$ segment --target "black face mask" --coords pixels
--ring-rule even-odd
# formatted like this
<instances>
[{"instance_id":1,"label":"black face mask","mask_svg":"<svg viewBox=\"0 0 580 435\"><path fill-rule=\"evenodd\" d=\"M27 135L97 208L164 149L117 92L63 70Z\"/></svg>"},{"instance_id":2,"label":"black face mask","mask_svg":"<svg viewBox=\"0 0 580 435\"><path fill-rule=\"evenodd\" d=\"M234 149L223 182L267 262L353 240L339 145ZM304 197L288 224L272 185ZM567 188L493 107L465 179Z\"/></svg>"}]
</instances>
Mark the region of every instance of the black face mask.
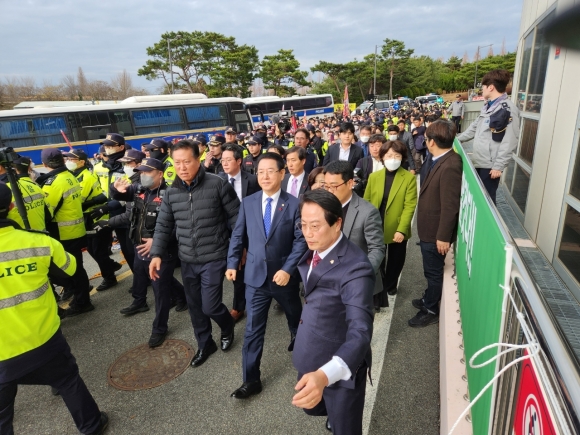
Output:
<instances>
[{"instance_id":1,"label":"black face mask","mask_svg":"<svg viewBox=\"0 0 580 435\"><path fill-rule=\"evenodd\" d=\"M150 150L150 157L158 160L162 160L164 155L161 150L161 149Z\"/></svg>"}]
</instances>

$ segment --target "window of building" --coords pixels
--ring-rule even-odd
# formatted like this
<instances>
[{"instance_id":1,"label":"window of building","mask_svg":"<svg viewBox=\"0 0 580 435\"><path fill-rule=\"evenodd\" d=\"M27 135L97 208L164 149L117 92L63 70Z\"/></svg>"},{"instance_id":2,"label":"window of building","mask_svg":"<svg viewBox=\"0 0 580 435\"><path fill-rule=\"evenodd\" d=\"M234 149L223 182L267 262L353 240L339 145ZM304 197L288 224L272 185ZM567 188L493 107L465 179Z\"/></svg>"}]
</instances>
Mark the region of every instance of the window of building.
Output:
<instances>
[{"instance_id":1,"label":"window of building","mask_svg":"<svg viewBox=\"0 0 580 435\"><path fill-rule=\"evenodd\" d=\"M580 283L580 212L567 204L563 227L558 257L574 278Z\"/></svg>"},{"instance_id":2,"label":"window of building","mask_svg":"<svg viewBox=\"0 0 580 435\"><path fill-rule=\"evenodd\" d=\"M528 165L532 166L536 143L537 134L538 126L538 120L534 119L526 118L522 118L522 124L520 136L520 148L518 154L521 159L525 161Z\"/></svg>"},{"instance_id":3,"label":"window of building","mask_svg":"<svg viewBox=\"0 0 580 435\"><path fill-rule=\"evenodd\" d=\"M168 132L172 132L186 129L184 122L182 110L179 108L164 108L162 109L156 109L136 110L132 112L133 117L136 130L136 134L140 135L147 134Z\"/></svg>"},{"instance_id":4,"label":"window of building","mask_svg":"<svg viewBox=\"0 0 580 435\"><path fill-rule=\"evenodd\" d=\"M68 135L69 133L64 116L47 116L31 118L25 118L9 119L0 121L0 136L3 146L6 146L15 148L31 146L58 144L64 142L61 130Z\"/></svg>"}]
</instances>

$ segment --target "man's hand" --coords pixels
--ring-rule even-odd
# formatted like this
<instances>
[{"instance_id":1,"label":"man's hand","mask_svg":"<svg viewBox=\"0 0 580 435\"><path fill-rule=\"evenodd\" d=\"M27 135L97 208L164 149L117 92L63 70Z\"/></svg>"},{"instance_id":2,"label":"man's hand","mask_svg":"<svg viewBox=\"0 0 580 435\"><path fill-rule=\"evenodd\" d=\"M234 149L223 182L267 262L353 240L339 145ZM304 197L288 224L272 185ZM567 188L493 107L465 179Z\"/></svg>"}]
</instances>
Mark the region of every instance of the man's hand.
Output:
<instances>
[{"instance_id":1,"label":"man's hand","mask_svg":"<svg viewBox=\"0 0 580 435\"><path fill-rule=\"evenodd\" d=\"M279 270L274 276L273 278L273 282L280 286L285 286L289 282L290 276L288 273L283 270Z\"/></svg>"},{"instance_id":2,"label":"man's hand","mask_svg":"<svg viewBox=\"0 0 580 435\"><path fill-rule=\"evenodd\" d=\"M114 188L120 193L125 193L130 185L132 183L128 180L120 178L117 178L113 184Z\"/></svg>"},{"instance_id":3,"label":"man's hand","mask_svg":"<svg viewBox=\"0 0 580 435\"><path fill-rule=\"evenodd\" d=\"M99 220L99 221L93 224L93 227L94 231L98 232L105 228L109 227L109 223L108 220Z\"/></svg>"},{"instance_id":4,"label":"man's hand","mask_svg":"<svg viewBox=\"0 0 580 435\"><path fill-rule=\"evenodd\" d=\"M501 177L502 171L491 169L493 170L490 170L491 179L496 179Z\"/></svg>"},{"instance_id":5,"label":"man's hand","mask_svg":"<svg viewBox=\"0 0 580 435\"><path fill-rule=\"evenodd\" d=\"M300 391L294 395L292 402L293 405L304 409L312 409L321 401L324 389L328 384L328 379L325 373L319 369L320 370L303 375L296 385L294 390Z\"/></svg>"},{"instance_id":6,"label":"man's hand","mask_svg":"<svg viewBox=\"0 0 580 435\"><path fill-rule=\"evenodd\" d=\"M209 168L210 165L213 157L213 153L211 151L207 151L206 156L204 162L204 164L205 168Z\"/></svg>"},{"instance_id":7,"label":"man's hand","mask_svg":"<svg viewBox=\"0 0 580 435\"><path fill-rule=\"evenodd\" d=\"M225 275L227 280L231 281L235 281L237 273L238 272L234 269L227 269Z\"/></svg>"},{"instance_id":8,"label":"man's hand","mask_svg":"<svg viewBox=\"0 0 580 435\"><path fill-rule=\"evenodd\" d=\"M437 240L437 242L436 243L438 252L442 255L446 255L448 252L450 248L450 243Z\"/></svg>"},{"instance_id":9,"label":"man's hand","mask_svg":"<svg viewBox=\"0 0 580 435\"><path fill-rule=\"evenodd\" d=\"M403 242L405 237L404 234L400 233L401 232L396 232L393 239L394 242L399 243Z\"/></svg>"},{"instance_id":10,"label":"man's hand","mask_svg":"<svg viewBox=\"0 0 580 435\"><path fill-rule=\"evenodd\" d=\"M157 257L152 259L149 266L149 270L150 278L154 281L159 278L159 274L157 273L160 269L162 262L161 258Z\"/></svg>"},{"instance_id":11,"label":"man's hand","mask_svg":"<svg viewBox=\"0 0 580 435\"><path fill-rule=\"evenodd\" d=\"M105 204L91 212L90 216L93 221L99 220L102 216L106 215L110 210L109 205Z\"/></svg>"},{"instance_id":12,"label":"man's hand","mask_svg":"<svg viewBox=\"0 0 580 435\"><path fill-rule=\"evenodd\" d=\"M416 170L409 170L409 171L412 175L416 175Z\"/></svg>"},{"instance_id":13,"label":"man's hand","mask_svg":"<svg viewBox=\"0 0 580 435\"><path fill-rule=\"evenodd\" d=\"M136 246L138 254L144 257L148 256L152 246L153 239L151 238L143 238L142 241L146 243Z\"/></svg>"},{"instance_id":14,"label":"man's hand","mask_svg":"<svg viewBox=\"0 0 580 435\"><path fill-rule=\"evenodd\" d=\"M247 249L244 248L241 260L239 267L239 269L240 271L245 264L246 264L247 256Z\"/></svg>"}]
</instances>

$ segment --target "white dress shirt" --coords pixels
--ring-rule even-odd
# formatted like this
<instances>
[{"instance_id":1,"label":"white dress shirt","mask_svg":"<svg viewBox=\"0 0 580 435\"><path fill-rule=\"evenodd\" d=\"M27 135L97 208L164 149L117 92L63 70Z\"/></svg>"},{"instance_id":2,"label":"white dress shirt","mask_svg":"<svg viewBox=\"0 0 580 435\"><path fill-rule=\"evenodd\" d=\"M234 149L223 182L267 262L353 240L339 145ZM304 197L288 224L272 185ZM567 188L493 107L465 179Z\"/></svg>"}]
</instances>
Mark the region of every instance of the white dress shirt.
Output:
<instances>
[{"instance_id":1,"label":"white dress shirt","mask_svg":"<svg viewBox=\"0 0 580 435\"><path fill-rule=\"evenodd\" d=\"M449 152L453 150L452 149L451 147L449 150L440 155L436 157L433 156L432 159L433 162L435 162L440 158L442 157Z\"/></svg>"},{"instance_id":2,"label":"white dress shirt","mask_svg":"<svg viewBox=\"0 0 580 435\"><path fill-rule=\"evenodd\" d=\"M272 198L273 200L271 203L271 221L272 223L277 203L281 193L281 189L280 188L277 192L270 197L266 195L267 194L263 192L262 199L262 216L264 217L265 212L267 203L267 198Z\"/></svg>"},{"instance_id":3,"label":"white dress shirt","mask_svg":"<svg viewBox=\"0 0 580 435\"><path fill-rule=\"evenodd\" d=\"M231 185L231 178L234 178L234 184L233 186L237 195L239 200L242 201L242 184L241 171L239 171L235 176L229 175L231 174L226 174L228 177L228 181Z\"/></svg>"},{"instance_id":4,"label":"white dress shirt","mask_svg":"<svg viewBox=\"0 0 580 435\"><path fill-rule=\"evenodd\" d=\"M373 167L372 171L373 173L385 168L385 167L381 161L374 158L372 158Z\"/></svg>"},{"instance_id":5,"label":"white dress shirt","mask_svg":"<svg viewBox=\"0 0 580 435\"><path fill-rule=\"evenodd\" d=\"M346 150L341 146L343 145L339 145L339 160L346 161L348 161L351 147L353 146L351 144Z\"/></svg>"},{"instance_id":6,"label":"white dress shirt","mask_svg":"<svg viewBox=\"0 0 580 435\"><path fill-rule=\"evenodd\" d=\"M346 363L339 356L333 356L331 360L319 368L324 372L328 379L328 386L329 386L341 380L349 380L351 376L351 372ZM318 256L320 257L321 261L336 247L343 237L342 231L336 242L323 252L318 252ZM312 262L307 275L308 280L312 270Z\"/></svg>"},{"instance_id":7,"label":"white dress shirt","mask_svg":"<svg viewBox=\"0 0 580 435\"><path fill-rule=\"evenodd\" d=\"M289 193L291 193L294 180L295 179L299 180L297 182L296 190L298 197L300 193L300 189L302 185L304 179L305 174L304 170L301 174L295 177L294 175L290 175L287 185L286 190Z\"/></svg>"}]
</instances>

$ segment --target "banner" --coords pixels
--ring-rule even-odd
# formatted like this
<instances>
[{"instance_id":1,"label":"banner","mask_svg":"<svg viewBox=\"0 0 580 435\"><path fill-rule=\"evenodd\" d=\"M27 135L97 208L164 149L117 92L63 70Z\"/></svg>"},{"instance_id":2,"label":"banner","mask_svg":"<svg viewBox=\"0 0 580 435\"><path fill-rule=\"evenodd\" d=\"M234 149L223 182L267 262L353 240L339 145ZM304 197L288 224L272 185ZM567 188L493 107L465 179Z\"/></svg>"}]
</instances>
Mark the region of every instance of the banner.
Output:
<instances>
[{"instance_id":1,"label":"banner","mask_svg":"<svg viewBox=\"0 0 580 435\"><path fill-rule=\"evenodd\" d=\"M343 112L344 106L344 104L340 103L335 103L334 106L334 112ZM348 106L351 113L355 111L356 109L356 103L349 103L349 106Z\"/></svg>"},{"instance_id":2,"label":"banner","mask_svg":"<svg viewBox=\"0 0 580 435\"><path fill-rule=\"evenodd\" d=\"M455 150L463 158L463 174L458 234L455 255L457 282L468 384L469 396L472 400L494 376L496 372L496 363L477 369L470 368L468 362L474 353L486 346L500 341L500 331L503 316L502 309L504 293L500 285L505 285L506 249L506 241L486 199L485 195L478 183L478 178L460 144L456 141ZM492 402L495 392L496 384L481 397L471 410L474 435L488 435L493 406ZM476 361L485 361L497 354L497 348L483 353Z\"/></svg>"},{"instance_id":3,"label":"banner","mask_svg":"<svg viewBox=\"0 0 580 435\"><path fill-rule=\"evenodd\" d=\"M343 117L347 117L350 116L349 100L348 91L348 86L345 86L343 101Z\"/></svg>"}]
</instances>

